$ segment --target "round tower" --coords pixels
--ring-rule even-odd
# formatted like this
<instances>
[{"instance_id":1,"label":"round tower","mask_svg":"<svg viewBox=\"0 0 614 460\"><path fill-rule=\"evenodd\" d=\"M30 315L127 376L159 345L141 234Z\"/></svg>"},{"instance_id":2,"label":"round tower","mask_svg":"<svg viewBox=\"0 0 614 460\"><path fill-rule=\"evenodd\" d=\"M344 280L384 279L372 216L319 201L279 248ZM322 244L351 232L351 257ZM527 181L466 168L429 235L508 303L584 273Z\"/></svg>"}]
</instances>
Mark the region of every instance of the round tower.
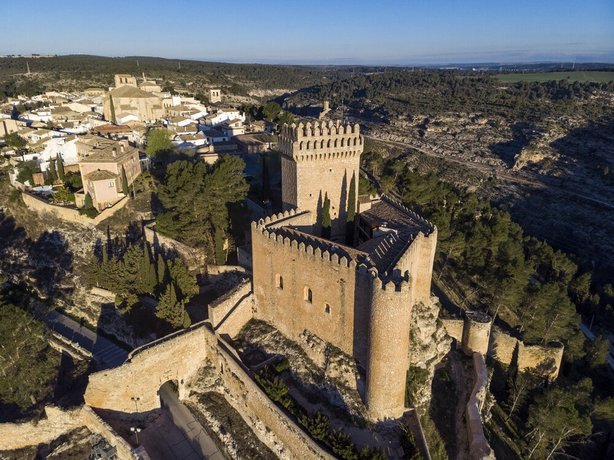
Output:
<instances>
[{"instance_id":1,"label":"round tower","mask_svg":"<svg viewBox=\"0 0 614 460\"><path fill-rule=\"evenodd\" d=\"M488 350L491 326L492 326L492 318L486 313L474 311L466 311L465 315L462 340L462 347L465 354L472 355L475 351L485 356Z\"/></svg>"},{"instance_id":2,"label":"round tower","mask_svg":"<svg viewBox=\"0 0 614 460\"><path fill-rule=\"evenodd\" d=\"M396 284L392 282L384 283L378 278L374 278L372 285L372 297L369 324L366 385L366 404L371 418L379 420L387 418L398 418L405 412L406 377L409 366L409 347L411 308L409 284L406 280Z\"/></svg>"}]
</instances>

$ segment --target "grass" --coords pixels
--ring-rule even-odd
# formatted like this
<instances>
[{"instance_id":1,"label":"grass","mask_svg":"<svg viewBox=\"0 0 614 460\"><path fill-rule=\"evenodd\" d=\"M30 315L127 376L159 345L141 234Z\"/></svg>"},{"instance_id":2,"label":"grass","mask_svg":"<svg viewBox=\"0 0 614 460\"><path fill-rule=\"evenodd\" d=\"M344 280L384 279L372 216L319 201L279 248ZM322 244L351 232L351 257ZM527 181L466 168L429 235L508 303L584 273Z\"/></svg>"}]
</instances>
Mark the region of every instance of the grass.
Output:
<instances>
[{"instance_id":1,"label":"grass","mask_svg":"<svg viewBox=\"0 0 614 460\"><path fill-rule=\"evenodd\" d=\"M566 80L572 82L589 82L606 83L614 80L614 71L567 71L563 72L544 72L497 74L496 78L503 82L517 82L521 81L532 82L540 82Z\"/></svg>"}]
</instances>

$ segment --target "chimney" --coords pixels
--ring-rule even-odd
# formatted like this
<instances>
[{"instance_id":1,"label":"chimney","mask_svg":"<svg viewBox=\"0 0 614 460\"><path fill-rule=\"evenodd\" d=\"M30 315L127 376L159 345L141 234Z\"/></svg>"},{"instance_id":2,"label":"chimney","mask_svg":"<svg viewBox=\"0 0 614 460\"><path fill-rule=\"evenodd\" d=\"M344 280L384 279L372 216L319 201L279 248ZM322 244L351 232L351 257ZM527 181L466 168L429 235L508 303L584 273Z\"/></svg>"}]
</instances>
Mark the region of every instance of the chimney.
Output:
<instances>
[{"instance_id":1,"label":"chimney","mask_svg":"<svg viewBox=\"0 0 614 460\"><path fill-rule=\"evenodd\" d=\"M116 147L113 147L112 150L112 156L115 158L117 155L117 151Z\"/></svg>"}]
</instances>

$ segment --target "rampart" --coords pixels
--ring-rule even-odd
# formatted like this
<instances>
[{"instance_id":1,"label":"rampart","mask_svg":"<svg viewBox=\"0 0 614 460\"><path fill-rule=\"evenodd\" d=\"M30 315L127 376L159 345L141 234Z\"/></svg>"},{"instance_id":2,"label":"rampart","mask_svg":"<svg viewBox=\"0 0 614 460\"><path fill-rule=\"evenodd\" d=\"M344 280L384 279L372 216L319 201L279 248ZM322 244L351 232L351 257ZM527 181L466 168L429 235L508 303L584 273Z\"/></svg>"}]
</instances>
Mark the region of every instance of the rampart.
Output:
<instances>
[{"instance_id":1,"label":"rampart","mask_svg":"<svg viewBox=\"0 0 614 460\"><path fill-rule=\"evenodd\" d=\"M530 369L551 380L555 380L558 376L562 362L564 347L560 342L554 342L545 346L537 345L526 345L521 341L504 332L496 326L490 326L490 322L486 323L465 318L465 320L453 319L441 319L449 336L457 340L464 350L478 351L505 365L510 365L515 349L518 345L518 368L522 371Z\"/></svg>"},{"instance_id":2,"label":"rampart","mask_svg":"<svg viewBox=\"0 0 614 460\"><path fill-rule=\"evenodd\" d=\"M99 223L112 216L129 202L127 198L123 198L119 201L111 208L105 209L94 218L90 218L84 215L80 214L78 210L71 208L59 206L51 204L44 200L26 192L22 192L22 198L26 206L29 209L41 214L50 214L62 220L86 226L92 227L98 225Z\"/></svg>"},{"instance_id":3,"label":"rampart","mask_svg":"<svg viewBox=\"0 0 614 460\"><path fill-rule=\"evenodd\" d=\"M174 239L159 233L156 229L155 222L144 227L145 238L155 248L163 247L167 249L175 252L181 256L185 261L190 271L201 271L203 267L206 267L206 258L203 251L189 246Z\"/></svg>"},{"instance_id":4,"label":"rampart","mask_svg":"<svg viewBox=\"0 0 614 460\"><path fill-rule=\"evenodd\" d=\"M236 356L236 352L214 331L208 320L194 325L190 328L142 347L133 351L126 362L120 367L92 374L85 395L86 402L93 407L132 413L135 409L134 397L138 397L138 411L145 411L161 407L158 392L160 386L170 379L178 382L180 398L184 398L189 390L188 381L205 361L212 363L223 383L225 390L224 395L249 425L267 427L261 431L271 431L293 458L318 459L333 459L323 450L293 421L280 410L253 381L252 376ZM220 312L233 310L230 306L216 305ZM242 288L226 299L231 305ZM263 435L261 439L265 444L271 440Z\"/></svg>"}]
</instances>

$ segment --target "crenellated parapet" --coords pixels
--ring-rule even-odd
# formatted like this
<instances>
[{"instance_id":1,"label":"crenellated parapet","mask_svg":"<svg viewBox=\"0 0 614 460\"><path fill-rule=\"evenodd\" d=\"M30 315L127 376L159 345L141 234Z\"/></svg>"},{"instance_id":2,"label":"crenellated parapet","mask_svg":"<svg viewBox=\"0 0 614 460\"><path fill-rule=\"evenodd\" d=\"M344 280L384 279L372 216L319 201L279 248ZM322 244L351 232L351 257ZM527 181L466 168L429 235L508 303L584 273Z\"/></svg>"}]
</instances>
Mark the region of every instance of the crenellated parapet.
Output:
<instances>
[{"instance_id":1,"label":"crenellated parapet","mask_svg":"<svg viewBox=\"0 0 614 460\"><path fill-rule=\"evenodd\" d=\"M416 221L425 225L429 228L432 233L436 228L435 224L434 224L415 212L404 205L399 201L387 195L382 195L381 200L386 202L395 207ZM430 232L426 234L427 236Z\"/></svg>"},{"instance_id":2,"label":"crenellated parapet","mask_svg":"<svg viewBox=\"0 0 614 460\"><path fill-rule=\"evenodd\" d=\"M283 125L279 139L279 145L283 154L299 162L308 161L359 157L363 150L364 140L360 133L360 128L359 124L342 123L338 120L325 122L311 122L288 125Z\"/></svg>"}]
</instances>

